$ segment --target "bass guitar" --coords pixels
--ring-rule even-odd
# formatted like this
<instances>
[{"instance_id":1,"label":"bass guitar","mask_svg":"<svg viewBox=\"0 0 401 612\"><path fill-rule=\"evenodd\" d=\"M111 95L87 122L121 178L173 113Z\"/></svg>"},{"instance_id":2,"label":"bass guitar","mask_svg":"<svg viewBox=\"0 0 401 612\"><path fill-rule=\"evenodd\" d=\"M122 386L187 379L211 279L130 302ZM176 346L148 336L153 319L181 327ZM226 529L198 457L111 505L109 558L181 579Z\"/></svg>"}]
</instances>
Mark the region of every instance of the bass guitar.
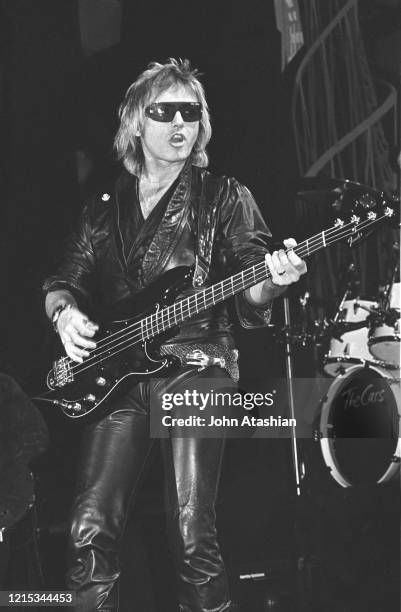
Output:
<instances>
[{"instance_id":1,"label":"bass guitar","mask_svg":"<svg viewBox=\"0 0 401 612\"><path fill-rule=\"evenodd\" d=\"M158 349L165 339L173 334L181 323L269 277L270 273L264 260L183 299L176 299L192 283L193 269L184 267L175 268L164 275L135 298L135 307L130 304L125 305L129 318L121 317L104 325L96 338L96 347L82 363L78 363L65 356L56 360L47 376L47 392L34 399L51 403L59 407L67 417L77 420L88 419L93 416L100 417L107 409L110 398L123 381L141 380L164 375L172 368L176 366L177 358L170 356L161 355ZM311 237L297 245L294 250L302 259L341 240L348 240L350 245L368 234L383 221L393 216L394 210L383 197L377 201L370 198L342 204L342 216L336 219L333 226ZM343 218L345 212L347 219Z\"/></svg>"}]
</instances>

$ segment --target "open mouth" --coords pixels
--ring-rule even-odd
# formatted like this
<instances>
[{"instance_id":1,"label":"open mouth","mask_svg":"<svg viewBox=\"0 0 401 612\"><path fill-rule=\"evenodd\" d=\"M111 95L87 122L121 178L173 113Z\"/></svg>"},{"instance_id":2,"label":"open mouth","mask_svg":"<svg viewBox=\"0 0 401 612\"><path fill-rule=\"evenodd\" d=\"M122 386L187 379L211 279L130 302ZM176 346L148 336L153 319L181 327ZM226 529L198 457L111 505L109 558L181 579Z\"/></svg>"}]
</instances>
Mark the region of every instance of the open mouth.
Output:
<instances>
[{"instance_id":1,"label":"open mouth","mask_svg":"<svg viewBox=\"0 0 401 612\"><path fill-rule=\"evenodd\" d=\"M173 144L182 144L185 140L185 139L184 135L180 133L176 133L170 138L170 142Z\"/></svg>"}]
</instances>

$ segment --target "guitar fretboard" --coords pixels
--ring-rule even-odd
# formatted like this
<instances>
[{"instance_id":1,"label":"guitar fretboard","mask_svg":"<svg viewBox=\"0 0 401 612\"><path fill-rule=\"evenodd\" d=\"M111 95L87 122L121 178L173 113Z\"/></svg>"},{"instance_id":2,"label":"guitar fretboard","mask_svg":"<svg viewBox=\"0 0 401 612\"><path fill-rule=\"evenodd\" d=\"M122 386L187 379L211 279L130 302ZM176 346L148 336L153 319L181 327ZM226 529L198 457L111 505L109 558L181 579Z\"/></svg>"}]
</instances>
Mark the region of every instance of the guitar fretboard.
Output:
<instances>
[{"instance_id":1,"label":"guitar fretboard","mask_svg":"<svg viewBox=\"0 0 401 612\"><path fill-rule=\"evenodd\" d=\"M217 304L271 276L266 263L262 261L230 277L158 311L141 320L141 332L142 340L147 340L159 334L172 328ZM307 240L301 243L293 249L299 256L303 257L326 246L326 237L324 231L313 238L313 245ZM333 233L332 229L330 239L334 238Z\"/></svg>"}]
</instances>

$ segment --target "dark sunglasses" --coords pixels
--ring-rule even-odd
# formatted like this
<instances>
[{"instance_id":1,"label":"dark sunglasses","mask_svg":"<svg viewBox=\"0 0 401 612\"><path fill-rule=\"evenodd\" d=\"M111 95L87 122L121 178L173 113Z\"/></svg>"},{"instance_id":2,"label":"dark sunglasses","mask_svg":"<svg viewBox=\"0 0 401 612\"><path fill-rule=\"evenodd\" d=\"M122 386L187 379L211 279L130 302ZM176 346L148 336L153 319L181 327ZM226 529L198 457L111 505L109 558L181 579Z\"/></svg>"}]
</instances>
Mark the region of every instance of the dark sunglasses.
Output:
<instances>
[{"instance_id":1,"label":"dark sunglasses","mask_svg":"<svg viewBox=\"0 0 401 612\"><path fill-rule=\"evenodd\" d=\"M174 118L178 110L185 122L191 122L200 121L202 114L202 105L198 102L155 102L145 108L145 115L155 121L162 122L171 122Z\"/></svg>"}]
</instances>

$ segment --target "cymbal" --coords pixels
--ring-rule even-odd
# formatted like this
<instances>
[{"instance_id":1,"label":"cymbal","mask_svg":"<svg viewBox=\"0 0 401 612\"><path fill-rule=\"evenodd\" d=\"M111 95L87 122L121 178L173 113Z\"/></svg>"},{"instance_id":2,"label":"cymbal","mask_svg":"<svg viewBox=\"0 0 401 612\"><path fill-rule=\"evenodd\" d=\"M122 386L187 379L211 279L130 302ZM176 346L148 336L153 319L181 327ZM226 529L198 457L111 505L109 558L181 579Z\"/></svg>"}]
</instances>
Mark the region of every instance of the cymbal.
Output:
<instances>
[{"instance_id":1,"label":"cymbal","mask_svg":"<svg viewBox=\"0 0 401 612\"><path fill-rule=\"evenodd\" d=\"M320 202L325 203L332 201L348 193L353 197L361 197L366 194L372 197L381 199L385 196L384 192L370 186L346 179L334 178L321 176L317 177L304 177L299 179L296 184L296 195L306 200L312 200L318 197Z\"/></svg>"}]
</instances>

